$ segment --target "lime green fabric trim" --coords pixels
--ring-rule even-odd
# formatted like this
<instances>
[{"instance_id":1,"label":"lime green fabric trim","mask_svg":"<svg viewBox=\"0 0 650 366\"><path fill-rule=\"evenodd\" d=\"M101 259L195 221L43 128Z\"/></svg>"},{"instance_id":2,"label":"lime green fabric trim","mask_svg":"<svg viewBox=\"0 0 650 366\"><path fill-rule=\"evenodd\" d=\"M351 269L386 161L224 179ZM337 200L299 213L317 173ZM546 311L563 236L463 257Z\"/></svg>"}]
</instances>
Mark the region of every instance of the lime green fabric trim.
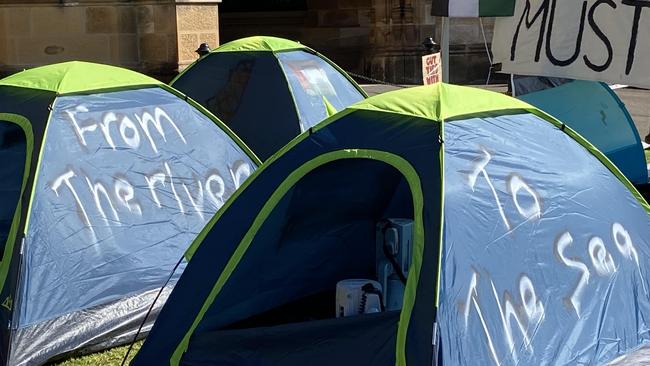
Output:
<instances>
[{"instance_id":1,"label":"lime green fabric trim","mask_svg":"<svg viewBox=\"0 0 650 366\"><path fill-rule=\"evenodd\" d=\"M257 51L278 52L292 50L306 49L307 47L297 42L282 38L267 36L252 36L228 42L213 50L212 53L217 52L230 52L253 51Z\"/></svg>"},{"instance_id":2,"label":"lime green fabric trim","mask_svg":"<svg viewBox=\"0 0 650 366\"><path fill-rule=\"evenodd\" d=\"M322 97L324 106L325 106L328 117L332 116L338 112L334 106L329 102L325 96Z\"/></svg>"},{"instance_id":3,"label":"lime green fabric trim","mask_svg":"<svg viewBox=\"0 0 650 366\"><path fill-rule=\"evenodd\" d=\"M189 262L200 245L207 235L212 229L215 224L232 203L238 198L255 179L255 177L265 171L272 162L278 159L297 144L309 137L309 133L304 133L297 136L286 145L271 156L256 170L244 182L226 201L224 205L217 212L199 234L186 251L184 255L185 259ZM324 127L348 114L354 111L346 109L327 119L312 128L314 132Z\"/></svg>"},{"instance_id":4,"label":"lime green fabric trim","mask_svg":"<svg viewBox=\"0 0 650 366\"><path fill-rule=\"evenodd\" d=\"M228 126L203 106L188 96L177 90L171 86L164 84L160 85L160 87L165 90L184 100L198 110L212 121L230 137L251 159L259 167L262 163L260 159L256 155Z\"/></svg>"},{"instance_id":5,"label":"lime green fabric trim","mask_svg":"<svg viewBox=\"0 0 650 366\"><path fill-rule=\"evenodd\" d=\"M47 119L45 126L45 130L43 136L40 146L38 148L38 157L37 164L35 168L34 177L32 184L32 187L35 187L38 181L39 172L42 165L42 161L44 152L44 147L46 143L52 114L56 107L57 98L55 98L52 103ZM34 201L35 190L33 188L31 191L26 219L26 221L24 230L25 234L29 232L30 219L31 219L32 206Z\"/></svg>"},{"instance_id":6,"label":"lime green fabric trim","mask_svg":"<svg viewBox=\"0 0 650 366\"><path fill-rule=\"evenodd\" d=\"M357 103L349 108L353 109L379 111L409 115L432 120L438 122L452 119L456 117L473 115L503 110L534 110L534 107L520 100L487 90L440 83L436 84L402 89L377 95Z\"/></svg>"},{"instance_id":7,"label":"lime green fabric trim","mask_svg":"<svg viewBox=\"0 0 650 366\"><path fill-rule=\"evenodd\" d=\"M20 198L17 203L17 207L15 211L9 233L0 265L0 293L4 288L13 255L15 242L19 228L22 211L22 197L25 191L30 171L33 148L34 148L34 139L32 127L30 121L26 118L16 114L4 113L0 113L0 120L17 124L23 129L26 140L26 157L23 175Z\"/></svg>"},{"instance_id":8,"label":"lime green fabric trim","mask_svg":"<svg viewBox=\"0 0 650 366\"><path fill-rule=\"evenodd\" d=\"M73 61L34 68L20 72L0 80L0 85L19 87L51 91L60 94L76 93L96 90L142 86L162 85L162 82L137 72L122 68L107 65L85 62Z\"/></svg>"},{"instance_id":9,"label":"lime green fabric trim","mask_svg":"<svg viewBox=\"0 0 650 366\"><path fill-rule=\"evenodd\" d=\"M255 171L244 182L241 187L234 192L226 201L224 205L213 217L202 230L197 237L185 252L184 256L189 263L194 254L216 222L227 209L255 179L256 176L260 174L274 161L278 159L298 144L309 137L310 133L302 133L293 139L270 157ZM354 112L354 109L347 108L327 118L312 128L312 132L316 132L328 126L338 120Z\"/></svg>"},{"instance_id":10,"label":"lime green fabric trim","mask_svg":"<svg viewBox=\"0 0 650 366\"><path fill-rule=\"evenodd\" d=\"M414 254L405 292L403 308L400 317L397 337L396 354L398 366L406 366L405 346L408 326L414 304L417 286L422 264L424 248L423 203L422 186L418 175L414 168L404 159L396 155L381 151L371 150L358 150L340 150L321 155L307 162L290 174L274 192L262 208L225 267L204 303L193 324L177 347L170 360L170 365L178 366L183 354L187 349L191 336L218 294L245 254L260 228L288 190L307 174L320 166L330 162L343 159L358 158L371 159L385 162L400 171L408 182L413 197L414 213Z\"/></svg>"},{"instance_id":11,"label":"lime green fabric trim","mask_svg":"<svg viewBox=\"0 0 650 366\"><path fill-rule=\"evenodd\" d=\"M261 36L255 36L240 39L226 43L215 49L210 53L231 52L274 52L272 53L302 50L316 55L324 60L343 75L347 80L351 82L364 98L368 97L367 93L363 90L349 74L325 56L310 48L297 42L277 37ZM193 62L174 78L170 83L171 86L186 72L198 63L210 55L206 55ZM293 91L291 94L293 99Z\"/></svg>"}]
</instances>

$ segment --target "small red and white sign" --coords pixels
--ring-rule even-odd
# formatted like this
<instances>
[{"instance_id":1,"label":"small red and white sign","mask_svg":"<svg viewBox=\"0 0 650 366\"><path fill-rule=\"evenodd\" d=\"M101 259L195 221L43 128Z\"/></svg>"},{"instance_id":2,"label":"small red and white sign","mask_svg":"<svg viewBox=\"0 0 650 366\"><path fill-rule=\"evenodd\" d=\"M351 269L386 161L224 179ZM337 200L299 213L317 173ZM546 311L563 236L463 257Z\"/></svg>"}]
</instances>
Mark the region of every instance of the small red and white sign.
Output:
<instances>
[{"instance_id":1,"label":"small red and white sign","mask_svg":"<svg viewBox=\"0 0 650 366\"><path fill-rule=\"evenodd\" d=\"M422 66L423 84L428 85L443 81L442 80L442 73L441 56L440 52L431 54L422 57Z\"/></svg>"}]
</instances>

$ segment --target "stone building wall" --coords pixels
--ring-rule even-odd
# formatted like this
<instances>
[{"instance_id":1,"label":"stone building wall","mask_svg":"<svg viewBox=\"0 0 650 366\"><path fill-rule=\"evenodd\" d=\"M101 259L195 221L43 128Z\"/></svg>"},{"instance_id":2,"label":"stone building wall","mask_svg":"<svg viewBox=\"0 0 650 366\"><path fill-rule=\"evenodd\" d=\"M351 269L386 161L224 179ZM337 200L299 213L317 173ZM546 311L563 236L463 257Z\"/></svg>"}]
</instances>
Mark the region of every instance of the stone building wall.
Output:
<instances>
[{"instance_id":1,"label":"stone building wall","mask_svg":"<svg viewBox=\"0 0 650 366\"><path fill-rule=\"evenodd\" d=\"M212 47L217 47L219 44L219 18L217 5L206 5L207 1L186 1L182 2L177 0L176 9L177 35L178 66L181 70L197 59L197 54L194 52L201 43L207 43Z\"/></svg>"},{"instance_id":2,"label":"stone building wall","mask_svg":"<svg viewBox=\"0 0 650 366\"><path fill-rule=\"evenodd\" d=\"M345 69L353 72L389 82L411 84L421 83L421 57L425 52L421 42L430 35L438 42L440 38L440 19L431 16L431 0L304 0L304 5L292 11L260 12L250 11L221 11L221 34L223 42L249 35L258 34L275 35L301 41L328 56ZM450 81L460 83L485 82L490 67L478 19L451 19ZM493 19L483 19L487 40L491 39Z\"/></svg>"},{"instance_id":3,"label":"stone building wall","mask_svg":"<svg viewBox=\"0 0 650 366\"><path fill-rule=\"evenodd\" d=\"M0 6L0 73L5 74L30 67L71 60L83 60L123 66L156 75L170 75L196 59L195 48L202 42L208 42L212 45L218 45L218 1L194 0L74 0L4 0Z\"/></svg>"},{"instance_id":4,"label":"stone building wall","mask_svg":"<svg viewBox=\"0 0 650 366\"><path fill-rule=\"evenodd\" d=\"M413 0L372 0L374 12L369 42L369 46L361 65L362 73L378 78L400 83L417 84L422 82L421 67L421 56L426 53L422 43L426 37L432 37L436 42L441 43L441 19L431 16L431 1ZM450 24L450 81L458 83L483 83L487 78L490 66L479 20L475 18L454 18L448 20ZM492 38L493 19L483 19L483 30L488 41Z\"/></svg>"}]
</instances>

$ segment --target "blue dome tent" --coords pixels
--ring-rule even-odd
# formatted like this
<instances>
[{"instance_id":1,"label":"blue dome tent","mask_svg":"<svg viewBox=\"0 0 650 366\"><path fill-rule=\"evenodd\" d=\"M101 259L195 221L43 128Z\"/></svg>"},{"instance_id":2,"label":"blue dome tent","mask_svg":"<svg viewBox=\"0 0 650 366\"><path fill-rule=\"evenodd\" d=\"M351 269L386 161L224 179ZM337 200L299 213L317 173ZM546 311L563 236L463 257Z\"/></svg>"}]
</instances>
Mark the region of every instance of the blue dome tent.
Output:
<instances>
[{"instance_id":1,"label":"blue dome tent","mask_svg":"<svg viewBox=\"0 0 650 366\"><path fill-rule=\"evenodd\" d=\"M132 365L367 365L380 366L433 365L437 359L444 365L600 365L650 342L650 332L645 320L650 317L650 243L645 236L650 230L650 207L620 171L600 152L569 127L525 102L483 90L441 84L385 93L348 107L299 137L262 165L211 221L184 255L190 262ZM350 278L381 282L381 288L364 286L360 314L350 317L339 311L338 285ZM384 302L365 313L368 296L399 295L403 296L397 309ZM412 232L390 242L385 223L399 221ZM387 258L397 281L383 282L380 272ZM406 268L396 256L405 250L410 258Z\"/></svg>"},{"instance_id":2,"label":"blue dome tent","mask_svg":"<svg viewBox=\"0 0 650 366\"><path fill-rule=\"evenodd\" d=\"M269 157L296 136L312 127L333 113L363 99L366 94L347 74L332 62L314 50L299 43L277 37L255 36L232 41L220 46L185 69L170 85L186 94L201 104L224 122L263 160Z\"/></svg>"},{"instance_id":3,"label":"blue dome tent","mask_svg":"<svg viewBox=\"0 0 650 366\"><path fill-rule=\"evenodd\" d=\"M39 365L66 354L95 351L131 341L148 309L182 254L217 210L259 164L257 158L228 128L197 104L163 83L139 73L111 66L80 62L67 62L24 71L0 80L0 286L0 365ZM145 335L164 301L160 301L143 326ZM166 299L178 277L179 271L162 293L161 300Z\"/></svg>"}]
</instances>

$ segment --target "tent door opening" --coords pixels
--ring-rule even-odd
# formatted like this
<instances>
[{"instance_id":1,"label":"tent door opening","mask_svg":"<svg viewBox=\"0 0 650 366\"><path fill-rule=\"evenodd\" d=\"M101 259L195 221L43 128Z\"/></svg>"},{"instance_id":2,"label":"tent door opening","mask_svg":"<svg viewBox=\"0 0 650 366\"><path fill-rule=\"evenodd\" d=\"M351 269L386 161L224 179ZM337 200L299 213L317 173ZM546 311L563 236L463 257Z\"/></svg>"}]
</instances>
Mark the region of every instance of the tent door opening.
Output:
<instances>
[{"instance_id":1,"label":"tent door opening","mask_svg":"<svg viewBox=\"0 0 650 366\"><path fill-rule=\"evenodd\" d=\"M0 155L3 159L0 165L0 253L1 258L8 239L21 193L25 165L27 154L27 140L23 129L17 124L0 119Z\"/></svg>"},{"instance_id":2,"label":"tent door opening","mask_svg":"<svg viewBox=\"0 0 650 366\"><path fill-rule=\"evenodd\" d=\"M413 200L407 181L398 170L384 162L367 159L341 159L321 165L308 173L286 192L257 232L247 251L206 314L193 336L190 347L206 348L206 352L188 352L193 362L223 362L236 359L240 362L266 361L270 364L295 365L308 363L312 365L351 364L394 365L396 337L401 305L365 314L337 318L339 308L336 297L337 284L341 281L355 279L380 283L397 276L397 270L407 277L411 249L404 245L404 252L392 251L392 260L407 261L404 269L395 268L385 255L383 240L395 240L393 231L403 230L403 238L413 234L407 232L414 215ZM390 263L388 270L382 269L386 263Z\"/></svg>"}]
</instances>

